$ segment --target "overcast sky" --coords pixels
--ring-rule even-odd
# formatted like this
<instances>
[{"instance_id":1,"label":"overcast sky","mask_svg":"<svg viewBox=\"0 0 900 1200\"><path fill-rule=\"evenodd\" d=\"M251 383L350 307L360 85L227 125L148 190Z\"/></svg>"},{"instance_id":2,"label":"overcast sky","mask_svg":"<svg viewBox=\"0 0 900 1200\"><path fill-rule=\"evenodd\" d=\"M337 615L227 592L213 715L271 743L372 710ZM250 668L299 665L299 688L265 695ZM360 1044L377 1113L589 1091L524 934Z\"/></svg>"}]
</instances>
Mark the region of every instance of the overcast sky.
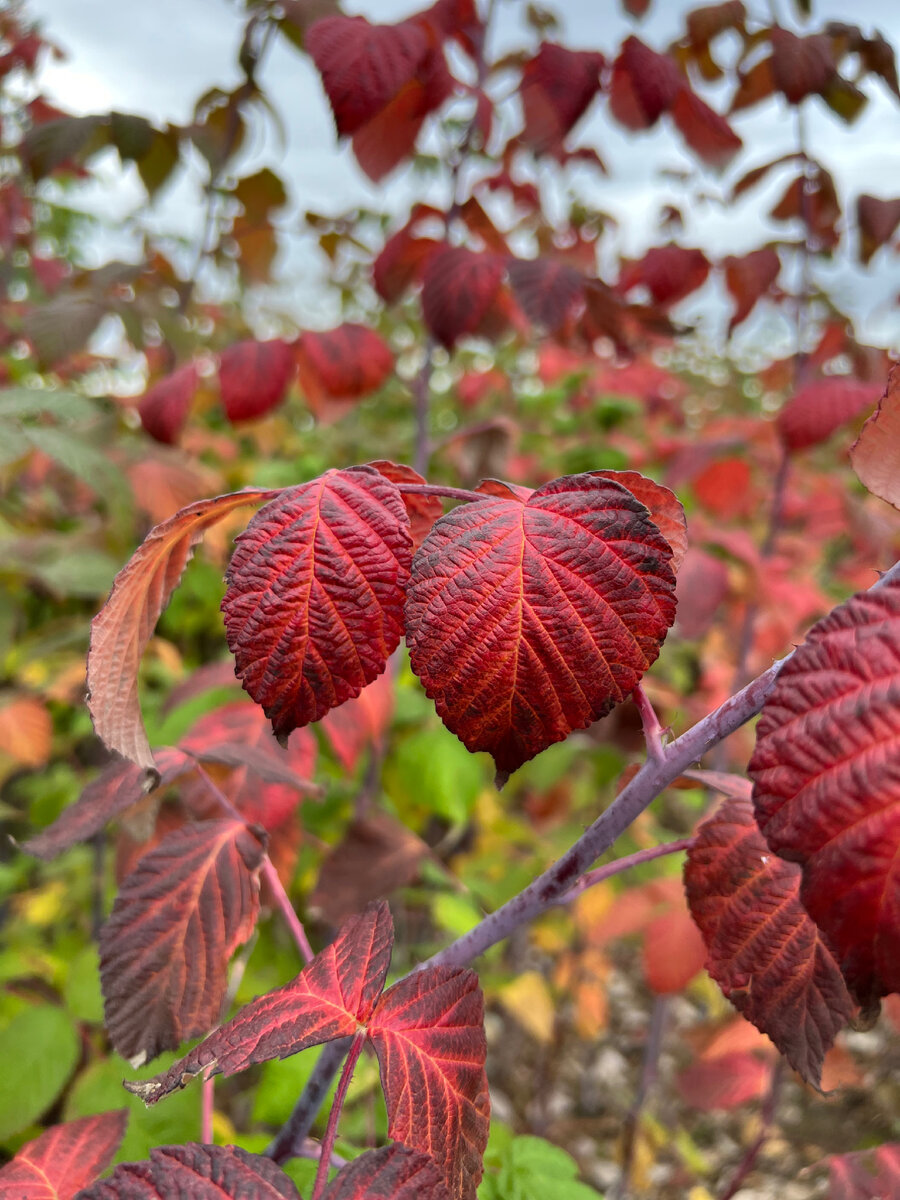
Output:
<instances>
[{"instance_id":1,"label":"overcast sky","mask_svg":"<svg viewBox=\"0 0 900 1200\"><path fill-rule=\"evenodd\" d=\"M30 9L69 56L65 62L47 64L44 80L47 95L72 112L95 112L116 108L145 114L156 121L186 122L197 97L210 86L233 87L240 79L235 60L245 14L241 5L225 0L156 0L151 4L106 0L31 0ZM289 229L305 208L334 213L359 204L403 213L418 186L402 168L382 187L374 187L361 173L347 147L337 148L332 118L311 62L278 38L263 69L262 82L284 118L288 138L283 148L271 132L253 148L252 165L272 164L286 181L295 203L285 219ZM660 165L677 168L696 164L664 118L660 128L642 136L626 135L606 119L603 103L596 103L591 116L576 128L576 141L596 146L611 170L609 179L579 167L576 182L580 191L622 220L620 247L637 254L657 237L654 222L662 201L683 201L676 185L653 182ZM814 151L835 175L843 201L863 191L882 196L900 196L900 107L880 84L870 84L870 103L854 126L843 126L816 100L809 102L809 131ZM683 29L683 14L694 6L682 0L655 0L649 17L637 24L622 14L619 0L564 0L557 4L565 43L613 52L624 36L634 31L655 48L665 48ZM764 225L757 214L778 197L789 177L781 174L742 205L722 208L707 204L686 212L687 228L679 239L717 253L739 253L784 230ZM896 343L899 325L889 303L897 295L896 261L883 251L868 274L841 261L821 273L874 337ZM749 167L795 148L795 126L783 101L776 97L732 121L747 147L725 177L733 180ZM815 21L852 19L868 33L878 29L896 46L900 44L900 0L814 0ZM321 269L299 242L281 260L295 314L302 321L322 324L323 310L316 300L316 277ZM167 189L159 204L158 226L193 234L201 221L195 179ZM85 203L116 219L140 205L143 193L132 172L116 184L109 178L85 197ZM495 52L521 46L526 40L522 20L525 0L500 0L493 35ZM344 7L378 21L391 22L422 6L398 0L350 0ZM774 0L782 22L798 29L792 0ZM748 10L769 13L769 0L748 0ZM723 182L710 175L710 191L721 193Z\"/></svg>"}]
</instances>

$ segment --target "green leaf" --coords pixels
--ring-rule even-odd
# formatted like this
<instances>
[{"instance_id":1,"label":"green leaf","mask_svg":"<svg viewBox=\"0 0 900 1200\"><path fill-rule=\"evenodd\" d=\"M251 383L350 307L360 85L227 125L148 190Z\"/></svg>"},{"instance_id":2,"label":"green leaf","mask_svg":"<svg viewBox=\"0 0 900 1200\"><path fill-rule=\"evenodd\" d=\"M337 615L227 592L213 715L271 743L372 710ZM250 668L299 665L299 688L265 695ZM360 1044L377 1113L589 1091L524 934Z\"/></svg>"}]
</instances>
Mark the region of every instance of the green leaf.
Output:
<instances>
[{"instance_id":1,"label":"green leaf","mask_svg":"<svg viewBox=\"0 0 900 1200\"><path fill-rule=\"evenodd\" d=\"M71 959L63 990L63 995L67 1009L76 1019L93 1024L102 1024L104 1018L103 1001L100 984L98 952L93 945L86 947Z\"/></svg>"},{"instance_id":2,"label":"green leaf","mask_svg":"<svg viewBox=\"0 0 900 1200\"><path fill-rule=\"evenodd\" d=\"M443 729L434 728L417 732L403 741L386 766L387 790L401 809L411 807L441 816L453 824L462 825L468 820L478 795L486 783L484 767L481 759L470 754L455 737Z\"/></svg>"},{"instance_id":3,"label":"green leaf","mask_svg":"<svg viewBox=\"0 0 900 1200\"><path fill-rule=\"evenodd\" d=\"M601 1193L577 1180L578 1168L574 1160L565 1151L538 1137L523 1136L514 1138L497 1154L495 1141L489 1149L486 1159L489 1169L478 1191L479 1200L543 1200L550 1195L556 1200L599 1200ZM491 1159L496 1169L490 1170Z\"/></svg>"},{"instance_id":4,"label":"green leaf","mask_svg":"<svg viewBox=\"0 0 900 1200\"><path fill-rule=\"evenodd\" d=\"M117 511L124 506L127 512L131 506L131 490L123 473L92 443L67 431L47 426L35 426L24 429L25 435L33 446L49 456L62 467L84 482L101 497L112 510Z\"/></svg>"},{"instance_id":5,"label":"green leaf","mask_svg":"<svg viewBox=\"0 0 900 1200\"><path fill-rule=\"evenodd\" d=\"M0 1141L4 1141L37 1120L58 1098L73 1072L80 1054L80 1040L71 1019L61 1008L48 1004L31 1007L20 1013L0 1031L0 1060L3 1064L3 1083L0 1089Z\"/></svg>"},{"instance_id":6,"label":"green leaf","mask_svg":"<svg viewBox=\"0 0 900 1200\"><path fill-rule=\"evenodd\" d=\"M77 421L87 421L96 417L99 411L97 403L89 398L73 392L17 387L0 390L0 419L19 420L46 415L51 415L58 420ZM8 433L4 430L3 434L4 440Z\"/></svg>"}]
</instances>

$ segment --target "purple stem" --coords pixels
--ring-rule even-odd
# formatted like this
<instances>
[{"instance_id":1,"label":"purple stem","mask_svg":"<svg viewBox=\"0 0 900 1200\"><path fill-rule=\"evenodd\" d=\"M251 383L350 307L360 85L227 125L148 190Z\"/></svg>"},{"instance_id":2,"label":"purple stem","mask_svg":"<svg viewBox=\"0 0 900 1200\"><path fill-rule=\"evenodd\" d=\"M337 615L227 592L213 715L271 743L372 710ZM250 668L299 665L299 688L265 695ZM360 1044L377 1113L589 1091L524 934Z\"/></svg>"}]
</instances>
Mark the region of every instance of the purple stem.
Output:
<instances>
[{"instance_id":1,"label":"purple stem","mask_svg":"<svg viewBox=\"0 0 900 1200\"><path fill-rule=\"evenodd\" d=\"M201 1087L201 1143L209 1145L213 1144L214 1090L214 1077L208 1077L203 1079Z\"/></svg>"},{"instance_id":2,"label":"purple stem","mask_svg":"<svg viewBox=\"0 0 900 1200\"><path fill-rule=\"evenodd\" d=\"M659 1061L668 1013L669 995L656 995L652 1009L650 1026L644 1048L641 1075L636 1095L625 1120L624 1135L623 1162L620 1179L614 1194L616 1200L624 1200L629 1190L638 1129L648 1095L657 1078Z\"/></svg>"},{"instance_id":3,"label":"purple stem","mask_svg":"<svg viewBox=\"0 0 900 1200\"><path fill-rule=\"evenodd\" d=\"M632 698L640 714L648 757L660 762L664 756L665 742L665 731L660 723L654 708L641 684L637 685L632 694Z\"/></svg>"},{"instance_id":4,"label":"purple stem","mask_svg":"<svg viewBox=\"0 0 900 1200\"><path fill-rule=\"evenodd\" d=\"M345 1101L352 1075L363 1046L366 1034L362 1032L354 1037L346 1059L338 1088L331 1108L324 1138L321 1145L319 1162L311 1200L320 1200L327 1182L328 1173L337 1133L338 1120Z\"/></svg>"},{"instance_id":5,"label":"purple stem","mask_svg":"<svg viewBox=\"0 0 900 1200\"><path fill-rule=\"evenodd\" d=\"M774 1063L769 1088L760 1113L760 1128L755 1139L750 1145L720 1199L729 1200L735 1195L752 1169L760 1152L768 1137L774 1120L784 1076L784 1060L780 1058Z\"/></svg>"},{"instance_id":6,"label":"purple stem","mask_svg":"<svg viewBox=\"0 0 900 1200\"><path fill-rule=\"evenodd\" d=\"M324 1101L334 1077L348 1051L351 1041L349 1037L327 1043L323 1048L315 1067L290 1117L264 1152L278 1164L299 1155Z\"/></svg>"},{"instance_id":7,"label":"purple stem","mask_svg":"<svg viewBox=\"0 0 900 1200\"><path fill-rule=\"evenodd\" d=\"M658 858L688 850L694 843L694 837L686 837L678 840L641 850L585 873L573 887L554 903L561 905L570 903L589 888L634 867Z\"/></svg>"},{"instance_id":8,"label":"purple stem","mask_svg":"<svg viewBox=\"0 0 900 1200\"><path fill-rule=\"evenodd\" d=\"M418 484L401 482L396 485L401 493L438 497L469 502L478 501L483 501L488 497L484 494L471 490L436 484Z\"/></svg>"}]
</instances>

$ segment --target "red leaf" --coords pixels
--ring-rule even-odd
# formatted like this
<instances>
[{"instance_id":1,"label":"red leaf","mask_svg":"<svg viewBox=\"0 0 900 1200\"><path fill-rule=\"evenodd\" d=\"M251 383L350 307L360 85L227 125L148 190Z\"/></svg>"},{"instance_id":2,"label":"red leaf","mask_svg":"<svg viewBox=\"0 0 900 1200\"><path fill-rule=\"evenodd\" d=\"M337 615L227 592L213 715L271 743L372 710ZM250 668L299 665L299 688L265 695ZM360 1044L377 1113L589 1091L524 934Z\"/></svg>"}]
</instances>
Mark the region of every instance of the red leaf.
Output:
<instances>
[{"instance_id":1,"label":"red leaf","mask_svg":"<svg viewBox=\"0 0 900 1200\"><path fill-rule=\"evenodd\" d=\"M324 1200L433 1200L451 1200L450 1194L436 1165L431 1157L396 1143L390 1146L366 1152L344 1168L326 1191Z\"/></svg>"},{"instance_id":2,"label":"red leaf","mask_svg":"<svg viewBox=\"0 0 900 1200\"><path fill-rule=\"evenodd\" d=\"M634 36L629 36L623 44L619 55L614 63L610 95L610 110L615 118L628 129L637 130L652 127L664 112L668 111L685 85L685 81L674 62L669 56L655 52Z\"/></svg>"},{"instance_id":3,"label":"red leaf","mask_svg":"<svg viewBox=\"0 0 900 1200\"><path fill-rule=\"evenodd\" d=\"M629 490L648 510L652 520L668 543L672 551L671 569L677 575L687 550L688 539L686 521L682 504L671 490L636 471L603 470L590 472L593 477L607 479L620 484Z\"/></svg>"},{"instance_id":4,"label":"red leaf","mask_svg":"<svg viewBox=\"0 0 900 1200\"><path fill-rule=\"evenodd\" d=\"M580 272L564 263L542 258L527 260L508 258L507 269L516 298L530 322L556 334L566 325L574 310L584 299L584 279Z\"/></svg>"},{"instance_id":5,"label":"red leaf","mask_svg":"<svg viewBox=\"0 0 900 1200\"><path fill-rule=\"evenodd\" d=\"M730 518L749 515L754 506L752 491L752 473L748 464L741 458L729 457L710 462L692 481L693 490L700 504L711 513L720 518Z\"/></svg>"},{"instance_id":6,"label":"red leaf","mask_svg":"<svg viewBox=\"0 0 900 1200\"><path fill-rule=\"evenodd\" d=\"M290 1056L305 1048L356 1033L358 1026L369 1021L385 980L393 941L393 928L387 904L383 901L373 904L343 927L338 937L289 983L254 1000L165 1072L146 1082L126 1081L125 1087L149 1105L187 1084L195 1075L234 1074L256 1063Z\"/></svg>"},{"instance_id":7,"label":"red leaf","mask_svg":"<svg viewBox=\"0 0 900 1200\"><path fill-rule=\"evenodd\" d=\"M690 249L672 244L665 246L651 248L641 260L628 264L623 268L617 288L624 294L636 286L642 285L647 288L655 302L665 308L669 308L702 286L709 274L710 264L704 253L698 249Z\"/></svg>"},{"instance_id":8,"label":"red leaf","mask_svg":"<svg viewBox=\"0 0 900 1200\"><path fill-rule=\"evenodd\" d=\"M723 561L701 549L692 546L687 552L683 563L678 572L677 590L678 606L677 630L687 639L697 638L706 633L715 616L719 606L729 593L729 578L728 569Z\"/></svg>"},{"instance_id":9,"label":"red leaf","mask_svg":"<svg viewBox=\"0 0 900 1200\"><path fill-rule=\"evenodd\" d=\"M400 493L410 521L410 527L414 551L419 547L436 520L443 515L443 506L440 499L435 496L418 495L413 493ZM396 483L426 484L426 480L409 466L385 460L374 460L367 464L374 468L386 478Z\"/></svg>"},{"instance_id":10,"label":"red leaf","mask_svg":"<svg viewBox=\"0 0 900 1200\"><path fill-rule=\"evenodd\" d=\"M535 57L526 62L522 72L520 90L525 122L522 141L538 154L558 146L584 113L600 88L600 74L604 65L603 56L599 52L575 51L549 41L543 41Z\"/></svg>"},{"instance_id":11,"label":"red leaf","mask_svg":"<svg viewBox=\"0 0 900 1200\"><path fill-rule=\"evenodd\" d=\"M631 692L654 659L674 617L672 551L641 505L622 485L585 474L560 478L533 492L526 502L496 497L458 507L438 521L415 558L406 614L411 663L446 725L472 750L489 750L496 762L499 781L549 745L600 718Z\"/></svg>"},{"instance_id":12,"label":"red leaf","mask_svg":"<svg viewBox=\"0 0 900 1200\"><path fill-rule=\"evenodd\" d=\"M852 420L875 403L878 395L878 385L864 382L848 377L832 377L818 380L801 388L779 412L777 423L779 432L787 448L793 453L826 441L838 428Z\"/></svg>"},{"instance_id":13,"label":"red leaf","mask_svg":"<svg viewBox=\"0 0 900 1200\"><path fill-rule=\"evenodd\" d=\"M99 938L101 978L107 1030L116 1049L136 1066L210 1029L219 1019L225 993L227 963L236 948L248 939L256 923L259 901L258 873L266 850L261 841L242 821L220 820L187 825L171 833L141 858L133 872L125 879Z\"/></svg>"},{"instance_id":14,"label":"red leaf","mask_svg":"<svg viewBox=\"0 0 900 1200\"><path fill-rule=\"evenodd\" d=\"M426 260L438 244L433 238L414 236L414 230L420 221L434 218L443 226L443 218L439 211L429 206L419 204L414 207L407 223L388 239L373 263L373 282L380 297L388 303L395 303L414 282L419 279Z\"/></svg>"},{"instance_id":15,"label":"red leaf","mask_svg":"<svg viewBox=\"0 0 900 1200\"><path fill-rule=\"evenodd\" d=\"M816 624L781 672L758 723L756 747L748 769L754 781L754 808L762 832L774 852L802 865L801 901L828 940L854 998L867 1010L881 995L900 990L900 896L896 868L900 855L900 708L897 703L900 673L900 585L890 584L853 597Z\"/></svg>"},{"instance_id":16,"label":"red leaf","mask_svg":"<svg viewBox=\"0 0 900 1200\"><path fill-rule=\"evenodd\" d=\"M379 1059L383 1091L386 1098L390 1137L431 1156L438 1165L454 1200L473 1200L483 1172L483 1156L488 1137L490 1104L485 1066L486 1044L483 1026L483 997L474 971L431 966L400 981L384 994L373 1013L368 1031Z\"/></svg>"},{"instance_id":17,"label":"red leaf","mask_svg":"<svg viewBox=\"0 0 900 1200\"><path fill-rule=\"evenodd\" d=\"M319 70L333 111L338 134L346 137L355 133L386 107L408 82L414 79L423 60L429 52L429 39L424 29L411 21L393 25L373 25L364 17L332 16L315 22L306 32L305 47Z\"/></svg>"},{"instance_id":18,"label":"red leaf","mask_svg":"<svg viewBox=\"0 0 900 1200\"><path fill-rule=\"evenodd\" d=\"M0 1169L0 1200L70 1200L106 1169L116 1152L124 1135L128 1117L125 1109L85 1117L50 1128L37 1138L22 1146L12 1161Z\"/></svg>"},{"instance_id":19,"label":"red leaf","mask_svg":"<svg viewBox=\"0 0 900 1200\"><path fill-rule=\"evenodd\" d=\"M857 198L857 222L859 230L859 259L866 265L877 250L891 239L900 224L900 199L883 199L863 194Z\"/></svg>"},{"instance_id":20,"label":"red leaf","mask_svg":"<svg viewBox=\"0 0 900 1200\"><path fill-rule=\"evenodd\" d=\"M259 342L250 340L237 343L223 351L219 359L219 382L221 399L227 417L233 423L262 417L280 405L284 399L294 372L295 365L292 349L282 340Z\"/></svg>"},{"instance_id":21,"label":"red leaf","mask_svg":"<svg viewBox=\"0 0 900 1200\"><path fill-rule=\"evenodd\" d=\"M829 1200L887 1200L900 1194L900 1143L885 1143L872 1150L829 1156Z\"/></svg>"},{"instance_id":22,"label":"red leaf","mask_svg":"<svg viewBox=\"0 0 900 1200\"><path fill-rule=\"evenodd\" d=\"M503 258L490 253L477 253L461 247L442 244L432 252L425 264L423 275L422 304L424 321L429 330L443 346L450 350L461 336L477 332L496 300L504 274Z\"/></svg>"},{"instance_id":23,"label":"red leaf","mask_svg":"<svg viewBox=\"0 0 900 1200\"><path fill-rule=\"evenodd\" d=\"M176 441L186 422L192 401L197 389L199 381L197 370L193 364L188 364L156 383L145 392L138 405L139 416L146 432L161 443L172 444Z\"/></svg>"},{"instance_id":24,"label":"red leaf","mask_svg":"<svg viewBox=\"0 0 900 1200\"><path fill-rule=\"evenodd\" d=\"M715 111L686 85L678 93L671 109L672 118L688 145L702 161L722 170L742 147L742 141L723 116Z\"/></svg>"},{"instance_id":25,"label":"red leaf","mask_svg":"<svg viewBox=\"0 0 900 1200\"><path fill-rule=\"evenodd\" d=\"M791 104L798 104L809 95L822 92L836 73L830 38L823 33L800 38L790 31L776 26L770 33L772 48L772 71L775 84Z\"/></svg>"},{"instance_id":26,"label":"red leaf","mask_svg":"<svg viewBox=\"0 0 900 1200\"><path fill-rule=\"evenodd\" d=\"M246 690L264 709L278 738L285 737L295 728L320 719L326 711L355 696L383 670L402 633L402 604L411 561L409 521L396 486L369 466L329 471L314 481L290 489L259 511L237 542L226 576L228 585L222 604L228 642L236 660L236 670Z\"/></svg>"},{"instance_id":27,"label":"red leaf","mask_svg":"<svg viewBox=\"0 0 900 1200\"><path fill-rule=\"evenodd\" d=\"M46 860L51 859L78 842L85 841L102 830L107 823L140 802L147 795L145 771L134 764L117 760L109 764L100 775L85 788L77 801L64 810L59 818L37 835L24 843L22 849L27 853ZM156 752L154 770L159 775L158 786L165 786L192 769L192 761L178 749L167 747Z\"/></svg>"},{"instance_id":28,"label":"red leaf","mask_svg":"<svg viewBox=\"0 0 900 1200\"><path fill-rule=\"evenodd\" d=\"M700 825L693 847L689 849L685 869L685 884L690 907L708 950L707 969L737 1009L772 1041L807 1082L819 1086L824 1055L840 1030L853 1016L854 1008L833 955L800 901L801 868L772 854L756 823L750 800L732 798L722 803L715 813Z\"/></svg>"},{"instance_id":29,"label":"red leaf","mask_svg":"<svg viewBox=\"0 0 900 1200\"><path fill-rule=\"evenodd\" d=\"M300 1200L299 1193L291 1180L272 1160L234 1146L187 1144L151 1148L149 1162L119 1164L109 1178L80 1193L79 1200L172 1200L175 1196L193 1200L228 1200L239 1197L255 1200Z\"/></svg>"},{"instance_id":30,"label":"red leaf","mask_svg":"<svg viewBox=\"0 0 900 1200\"><path fill-rule=\"evenodd\" d=\"M676 1080L676 1087L683 1100L700 1111L729 1110L763 1096L769 1088L772 1070L770 1063L750 1052L736 1051L713 1059L697 1061L680 1073Z\"/></svg>"},{"instance_id":31,"label":"red leaf","mask_svg":"<svg viewBox=\"0 0 900 1200\"><path fill-rule=\"evenodd\" d=\"M643 964L645 978L649 987L657 994L663 995L680 993L704 967L706 955L703 940L688 912L680 906L655 918L647 926L643 942Z\"/></svg>"},{"instance_id":32,"label":"red leaf","mask_svg":"<svg viewBox=\"0 0 900 1200\"><path fill-rule=\"evenodd\" d=\"M152 529L126 566L117 574L108 602L92 622L87 667L88 704L96 733L109 748L150 771L156 770L142 722L136 685L141 656L153 633L158 618L167 605L196 546L205 531L236 508L278 496L280 490L250 489L191 504Z\"/></svg>"},{"instance_id":33,"label":"red leaf","mask_svg":"<svg viewBox=\"0 0 900 1200\"><path fill-rule=\"evenodd\" d=\"M735 310L729 323L729 334L748 317L758 301L770 291L779 275L781 264L777 251L771 247L764 247L741 256L728 256L723 263L726 287L735 302Z\"/></svg>"},{"instance_id":34,"label":"red leaf","mask_svg":"<svg viewBox=\"0 0 900 1200\"><path fill-rule=\"evenodd\" d=\"M363 751L369 747L380 750L383 745L385 733L390 723L393 711L394 684L390 672L386 671L365 687L357 697L326 713L321 722L321 726L338 760L348 773L354 770Z\"/></svg>"},{"instance_id":35,"label":"red leaf","mask_svg":"<svg viewBox=\"0 0 900 1200\"><path fill-rule=\"evenodd\" d=\"M322 333L303 333L294 344L300 385L308 405L321 420L342 415L345 408L382 387L394 369L393 355L385 342L376 332L360 324L346 323L333 330Z\"/></svg>"},{"instance_id":36,"label":"red leaf","mask_svg":"<svg viewBox=\"0 0 900 1200\"><path fill-rule=\"evenodd\" d=\"M900 509L900 370L896 366L891 368L887 386L875 412L866 422L851 451L851 460L857 475L867 490L895 507Z\"/></svg>"}]
</instances>

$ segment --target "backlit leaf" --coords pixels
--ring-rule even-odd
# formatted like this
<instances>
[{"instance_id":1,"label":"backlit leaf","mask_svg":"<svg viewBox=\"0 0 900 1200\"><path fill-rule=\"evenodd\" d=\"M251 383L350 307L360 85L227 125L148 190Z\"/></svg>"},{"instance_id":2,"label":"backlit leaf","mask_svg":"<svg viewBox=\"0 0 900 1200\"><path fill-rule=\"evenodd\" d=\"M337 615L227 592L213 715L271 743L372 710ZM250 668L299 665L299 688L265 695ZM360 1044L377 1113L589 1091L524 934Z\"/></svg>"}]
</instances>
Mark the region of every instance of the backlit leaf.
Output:
<instances>
[{"instance_id":1,"label":"backlit leaf","mask_svg":"<svg viewBox=\"0 0 900 1200\"><path fill-rule=\"evenodd\" d=\"M579 272L567 264L544 258L526 260L509 258L507 262L507 269L515 296L529 320L534 324L552 333L556 333L564 327L580 301L583 305L584 279Z\"/></svg>"},{"instance_id":2,"label":"backlit leaf","mask_svg":"<svg viewBox=\"0 0 900 1200\"><path fill-rule=\"evenodd\" d=\"M268 1059L283 1058L327 1041L355 1034L358 1025L367 1023L381 991L388 968L393 940L393 929L387 904L381 901L346 923L336 940L323 950L293 981L252 1001L163 1074L145 1082L126 1082L125 1087L149 1104L184 1086L196 1075L233 1074Z\"/></svg>"},{"instance_id":3,"label":"backlit leaf","mask_svg":"<svg viewBox=\"0 0 900 1200\"><path fill-rule=\"evenodd\" d=\"M450 1200L450 1194L441 1174L432 1158L395 1142L390 1146L366 1152L343 1169L325 1192L325 1200L432 1200Z\"/></svg>"},{"instance_id":4,"label":"backlit leaf","mask_svg":"<svg viewBox=\"0 0 900 1200\"><path fill-rule=\"evenodd\" d=\"M0 709L0 755L8 755L17 763L34 769L47 763L52 748L53 730L52 719L46 705L36 697L24 695L13 698Z\"/></svg>"},{"instance_id":5,"label":"backlit leaf","mask_svg":"<svg viewBox=\"0 0 900 1200\"><path fill-rule=\"evenodd\" d=\"M729 798L699 828L685 865L685 885L691 910L708 949L707 969L738 1010L771 1040L806 1081L818 1086L824 1057L840 1029L852 1018L854 1009L835 958L800 901L801 869L771 852L756 823L749 799Z\"/></svg>"},{"instance_id":6,"label":"backlit leaf","mask_svg":"<svg viewBox=\"0 0 900 1200\"><path fill-rule=\"evenodd\" d=\"M99 933L100 967L107 1030L116 1049L136 1066L206 1031L219 1019L225 992L227 963L236 948L248 939L255 925L259 904L259 871L266 848L245 823L229 819L189 824L169 834L143 856L121 886L110 916Z\"/></svg>"},{"instance_id":7,"label":"backlit leaf","mask_svg":"<svg viewBox=\"0 0 900 1200\"><path fill-rule=\"evenodd\" d=\"M857 475L867 490L900 509L900 371L896 366L891 369L887 386L875 412L866 422L851 451L851 460Z\"/></svg>"},{"instance_id":8,"label":"backlit leaf","mask_svg":"<svg viewBox=\"0 0 900 1200\"><path fill-rule=\"evenodd\" d=\"M195 1200L300 1200L299 1193L290 1178L271 1159L252 1154L236 1146L205 1145L190 1143L152 1148L149 1161L117 1165L111 1176L80 1193L79 1200L172 1200L176 1197Z\"/></svg>"},{"instance_id":9,"label":"backlit leaf","mask_svg":"<svg viewBox=\"0 0 900 1200\"><path fill-rule=\"evenodd\" d=\"M896 870L900 847L900 704L900 584L891 584L856 595L819 621L783 669L762 711L749 772L754 781L753 801L759 827L774 852L803 866L801 901L830 944L854 998L868 1011L881 995L900 990L900 887Z\"/></svg>"},{"instance_id":10,"label":"backlit leaf","mask_svg":"<svg viewBox=\"0 0 900 1200\"><path fill-rule=\"evenodd\" d=\"M0 1200L71 1200L80 1189L90 1184L109 1164L116 1152L124 1134L128 1113L123 1109L56 1125L20 1148L13 1160L0 1169Z\"/></svg>"},{"instance_id":11,"label":"backlit leaf","mask_svg":"<svg viewBox=\"0 0 900 1200\"><path fill-rule=\"evenodd\" d=\"M461 336L477 332L494 304L502 283L504 272L504 260L495 254L474 252L463 247L443 244L430 254L423 269L422 307L425 323L429 330L445 348L451 349Z\"/></svg>"},{"instance_id":12,"label":"backlit leaf","mask_svg":"<svg viewBox=\"0 0 900 1200\"><path fill-rule=\"evenodd\" d=\"M107 747L150 771L156 770L141 718L137 687L140 658L153 633L158 618L167 605L196 546L205 531L236 508L278 496L278 490L250 489L194 503L152 529L126 566L118 574L106 605L92 622L87 669L88 703L96 732Z\"/></svg>"},{"instance_id":13,"label":"backlit leaf","mask_svg":"<svg viewBox=\"0 0 900 1200\"><path fill-rule=\"evenodd\" d=\"M268 342L245 341L234 344L222 352L219 359L219 384L222 403L227 417L232 422L256 419L265 415L280 405L284 399L295 369L294 357L291 348L282 340L276 339Z\"/></svg>"},{"instance_id":14,"label":"backlit leaf","mask_svg":"<svg viewBox=\"0 0 900 1200\"><path fill-rule=\"evenodd\" d=\"M389 347L377 333L359 324L345 323L335 329L320 333L305 332L294 344L300 387L311 410L322 420L342 414L347 407L382 387L393 371L394 359Z\"/></svg>"},{"instance_id":15,"label":"backlit leaf","mask_svg":"<svg viewBox=\"0 0 900 1200\"><path fill-rule=\"evenodd\" d=\"M144 430L159 442L171 445L176 441L186 422L192 401L197 390L199 381L196 366L190 363L153 384L144 394L138 405L138 411Z\"/></svg>"},{"instance_id":16,"label":"backlit leaf","mask_svg":"<svg viewBox=\"0 0 900 1200\"><path fill-rule=\"evenodd\" d=\"M846 377L832 377L818 380L801 388L779 412L777 422L778 430L787 448L794 453L825 441L839 428L852 420L875 403L878 396L878 385Z\"/></svg>"},{"instance_id":17,"label":"backlit leaf","mask_svg":"<svg viewBox=\"0 0 900 1200\"><path fill-rule=\"evenodd\" d=\"M687 550L688 540L686 521L682 504L671 490L636 471L622 471L606 470L588 473L594 477L607 479L626 487L648 510L652 520L668 543L672 551L671 568L677 575Z\"/></svg>"},{"instance_id":18,"label":"backlit leaf","mask_svg":"<svg viewBox=\"0 0 900 1200\"><path fill-rule=\"evenodd\" d=\"M640 285L646 287L657 304L665 308L672 306L702 286L709 274L710 264L704 253L698 249L689 249L675 244L650 248L642 259L625 265L622 270L618 287L623 294Z\"/></svg>"},{"instance_id":19,"label":"backlit leaf","mask_svg":"<svg viewBox=\"0 0 900 1200\"><path fill-rule=\"evenodd\" d=\"M603 56L597 52L573 50L550 41L542 41L536 55L526 63L522 73L520 89L525 122L522 138L526 145L540 153L559 145L584 113L600 88L600 74L604 65Z\"/></svg>"},{"instance_id":20,"label":"backlit leaf","mask_svg":"<svg viewBox=\"0 0 900 1200\"><path fill-rule=\"evenodd\" d=\"M490 1104L485 1066L486 1044L483 1026L483 998L475 972L433 966L402 980L384 993L373 1014L368 1030L379 1060L391 1138L430 1155L438 1166L455 1200L473 1200L483 1171L483 1156L489 1129Z\"/></svg>"},{"instance_id":21,"label":"backlit leaf","mask_svg":"<svg viewBox=\"0 0 900 1200\"><path fill-rule=\"evenodd\" d=\"M414 550L419 547L436 520L443 515L443 505L439 497L402 492L402 499L410 521L410 529ZM408 465L395 463L387 460L374 460L367 465L374 467L381 474L396 483L425 484L425 479Z\"/></svg>"},{"instance_id":22,"label":"backlit leaf","mask_svg":"<svg viewBox=\"0 0 900 1200\"><path fill-rule=\"evenodd\" d=\"M401 637L404 589L409 575L411 548L408 518L396 485L368 466L328 471L316 480L288 490L261 510L237 541L227 573L228 586L222 604L228 642L236 660L236 671L246 689L272 720L275 734L280 738L356 695L382 671Z\"/></svg>"},{"instance_id":23,"label":"backlit leaf","mask_svg":"<svg viewBox=\"0 0 900 1200\"><path fill-rule=\"evenodd\" d=\"M622 485L587 474L560 478L535 491L526 501L496 497L458 507L438 521L415 558L406 613L411 662L446 725L472 750L486 750L494 756L499 782L546 747L603 716L633 690L655 658L675 614L672 551L639 502Z\"/></svg>"}]
</instances>

